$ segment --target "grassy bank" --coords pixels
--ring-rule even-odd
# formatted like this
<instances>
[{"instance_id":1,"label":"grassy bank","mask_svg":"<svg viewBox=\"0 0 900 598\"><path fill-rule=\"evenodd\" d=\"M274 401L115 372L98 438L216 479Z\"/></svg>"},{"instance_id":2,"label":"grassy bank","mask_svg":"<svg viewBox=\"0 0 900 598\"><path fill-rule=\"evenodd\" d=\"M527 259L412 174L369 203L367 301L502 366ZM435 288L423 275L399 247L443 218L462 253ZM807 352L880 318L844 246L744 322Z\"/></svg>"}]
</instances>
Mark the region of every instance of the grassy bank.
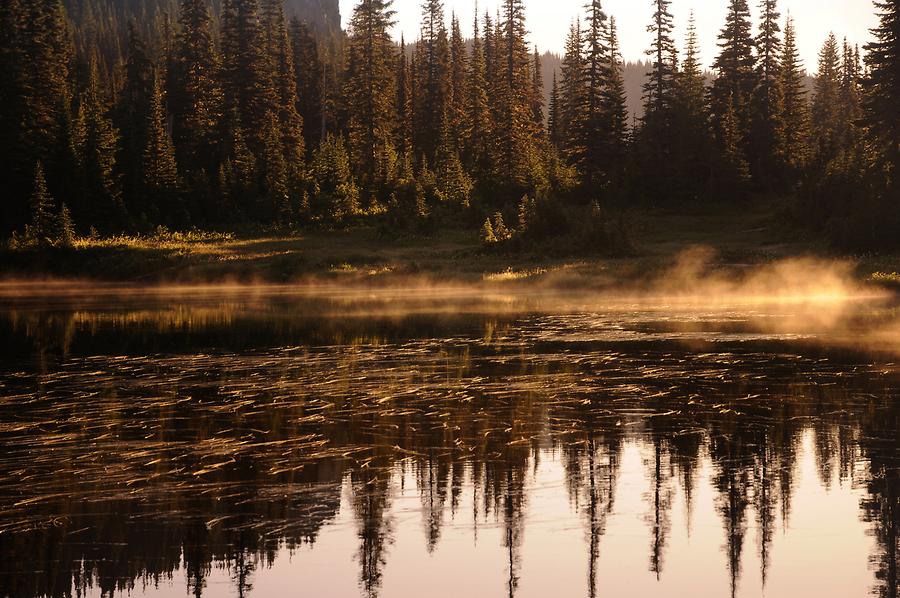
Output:
<instances>
[{"instance_id":1,"label":"grassy bank","mask_svg":"<svg viewBox=\"0 0 900 598\"><path fill-rule=\"evenodd\" d=\"M741 270L762 263L797 256L854 259L859 278L900 289L900 256L839 256L813 240L783 228L778 202L759 201L748 204L680 209L645 209L628 212L626 220L637 251L626 257L609 257L585 247L582 257L552 257L541 247L510 253L483 249L476 231L444 231L428 237L386 239L373 228L295 233L258 232L245 234L203 232L173 233L165 231L142 237L78 238L70 249L24 250L3 249L0 253L0 278L10 279L59 277L121 282L289 282L309 278L388 283L406 276L426 276L439 280L505 282L542 281L562 286L589 283L598 286L613 286L655 277L671 266L679 254L695 246L709 247L713 268Z\"/></svg>"}]
</instances>

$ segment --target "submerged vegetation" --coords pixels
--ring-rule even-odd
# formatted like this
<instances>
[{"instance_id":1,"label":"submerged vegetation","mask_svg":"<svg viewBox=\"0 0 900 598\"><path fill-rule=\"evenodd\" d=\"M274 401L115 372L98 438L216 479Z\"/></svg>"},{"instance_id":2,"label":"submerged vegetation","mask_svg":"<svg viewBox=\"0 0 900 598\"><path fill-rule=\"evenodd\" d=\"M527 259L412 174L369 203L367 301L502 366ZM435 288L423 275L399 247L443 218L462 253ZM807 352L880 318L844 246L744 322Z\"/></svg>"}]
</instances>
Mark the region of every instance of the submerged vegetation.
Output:
<instances>
[{"instance_id":1,"label":"submerged vegetation","mask_svg":"<svg viewBox=\"0 0 900 598\"><path fill-rule=\"evenodd\" d=\"M251 288L184 294L97 296L91 287L45 307L0 299L0 473L0 594L27 598L185 590L194 596L257 595L286 574L339 596L418 596L422 590L413 562L425 562L434 578L455 593L461 567L479 561L476 596L526 595L547 578L546 561L554 557L567 574L551 581L572 596L592 596L600 582L653 588L636 595L648 596L686 585L708 595L765 587L767 596L795 597L797 584L827 596L835 577L791 573L798 558L827 565L853 596L896 594L896 537L898 388L896 311L867 304L737 308L677 310L657 303L562 307L558 297L502 293L494 297L419 293L287 295ZM824 523L848 538L869 538L845 551L821 541ZM894 326L894 337L873 347L870 333Z\"/></svg>"}]
</instances>

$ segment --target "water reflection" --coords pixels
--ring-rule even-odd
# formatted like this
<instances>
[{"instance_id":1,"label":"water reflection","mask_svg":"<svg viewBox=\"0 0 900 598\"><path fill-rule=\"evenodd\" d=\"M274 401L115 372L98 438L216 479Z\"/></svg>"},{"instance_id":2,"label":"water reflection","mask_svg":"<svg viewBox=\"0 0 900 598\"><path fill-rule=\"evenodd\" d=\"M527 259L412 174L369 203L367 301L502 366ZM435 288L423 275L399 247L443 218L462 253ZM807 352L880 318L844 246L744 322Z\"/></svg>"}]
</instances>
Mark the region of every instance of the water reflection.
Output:
<instances>
[{"instance_id":1,"label":"water reflection","mask_svg":"<svg viewBox=\"0 0 900 598\"><path fill-rule=\"evenodd\" d=\"M293 591L332 596L502 595L525 596L675 595L792 596L897 595L897 522L900 510L898 373L889 359L852 348L853 330L842 330L840 343L809 329L793 332L755 324L784 314L721 312L669 317L655 309L551 312L529 302L516 306L462 302L366 314L355 300L278 297L204 298L176 303L146 298L102 305L67 302L5 306L0 313L3 343L0 371L0 596L169 596L278 595ZM861 306L853 321L884 317L884 308Z\"/></svg>"}]
</instances>

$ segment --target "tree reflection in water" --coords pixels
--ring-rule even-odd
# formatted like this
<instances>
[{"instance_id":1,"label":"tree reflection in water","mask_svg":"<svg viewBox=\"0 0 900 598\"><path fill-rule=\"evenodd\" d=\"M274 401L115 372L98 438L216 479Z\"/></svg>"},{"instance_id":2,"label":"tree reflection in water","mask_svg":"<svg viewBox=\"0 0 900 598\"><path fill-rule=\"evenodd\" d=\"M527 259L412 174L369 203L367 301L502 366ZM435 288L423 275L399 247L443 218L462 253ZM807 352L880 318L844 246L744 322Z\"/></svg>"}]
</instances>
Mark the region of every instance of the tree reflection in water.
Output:
<instances>
[{"instance_id":1,"label":"tree reflection in water","mask_svg":"<svg viewBox=\"0 0 900 598\"><path fill-rule=\"evenodd\" d=\"M0 595L32 597L143 591L183 571L190 595L207 595L211 573L225 567L238 596L252 595L255 583L281 555L315 545L321 533L349 508L356 526L356 561L362 595L379 596L399 533L395 500L415 485L427 554L442 549L442 533L464 509L471 509L469 532L477 546L486 527L500 529L508 567L506 594L515 597L529 568L539 570L541 563L523 562L537 472L547 460L561 464L569 505L582 521L587 553L586 596L603 595L599 567L623 472L625 447L639 447L646 484L644 521L632 526L648 536L648 570L658 579L665 577L675 504L683 504L689 534L696 516L698 483L713 488L732 596L740 593L749 528L754 528L762 585L779 556L771 551L777 529L790 530L796 474L810 433L821 488L852 484L862 490L861 519L874 536L874 594L897 596L900 431L899 374L881 359L793 339L751 336L715 342L699 337L566 338L567 319L528 313L328 318L289 302L253 306L227 303L199 306L5 310L0 315L4 346L0 387ZM647 333L649 324L631 314L633 329Z\"/></svg>"}]
</instances>

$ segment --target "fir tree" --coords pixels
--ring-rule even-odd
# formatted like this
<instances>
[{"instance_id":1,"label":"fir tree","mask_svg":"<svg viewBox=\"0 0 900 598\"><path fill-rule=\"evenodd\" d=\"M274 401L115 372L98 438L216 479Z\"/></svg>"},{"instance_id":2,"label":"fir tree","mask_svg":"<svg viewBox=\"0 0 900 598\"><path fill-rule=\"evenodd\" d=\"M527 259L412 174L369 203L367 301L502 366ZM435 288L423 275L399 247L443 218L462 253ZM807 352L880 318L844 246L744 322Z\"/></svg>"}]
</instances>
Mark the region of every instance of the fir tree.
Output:
<instances>
[{"instance_id":1,"label":"fir tree","mask_svg":"<svg viewBox=\"0 0 900 598\"><path fill-rule=\"evenodd\" d=\"M548 117L548 133L549 139L554 148L561 149L563 142L560 127L560 94L556 71L554 71L552 81Z\"/></svg>"},{"instance_id":2,"label":"fir tree","mask_svg":"<svg viewBox=\"0 0 900 598\"><path fill-rule=\"evenodd\" d=\"M64 202L61 206L57 221L55 241L57 246L63 248L72 248L75 243L75 227L69 210Z\"/></svg>"},{"instance_id":3,"label":"fir tree","mask_svg":"<svg viewBox=\"0 0 900 598\"><path fill-rule=\"evenodd\" d=\"M733 111L735 130L730 133L732 137L736 136L741 153L746 156L749 137L751 96L756 87L755 59L753 54L754 42L751 33L750 15L747 0L729 0L729 7L725 25L719 36L721 51L714 64L717 75L711 91L711 104L713 121L719 141L725 145L725 121L729 111Z\"/></svg>"},{"instance_id":4,"label":"fir tree","mask_svg":"<svg viewBox=\"0 0 900 598\"><path fill-rule=\"evenodd\" d=\"M453 13L451 21L450 50L449 97L448 117L451 135L455 145L459 146L461 141L464 137L466 129L466 109L469 96L467 88L468 82L468 56L465 43L457 17Z\"/></svg>"},{"instance_id":5,"label":"fir tree","mask_svg":"<svg viewBox=\"0 0 900 598\"><path fill-rule=\"evenodd\" d=\"M509 240L512 236L511 233L505 224L503 216L501 212L496 212L493 217L492 224L492 229L497 242L501 242Z\"/></svg>"},{"instance_id":6,"label":"fir tree","mask_svg":"<svg viewBox=\"0 0 900 598\"><path fill-rule=\"evenodd\" d=\"M57 236L57 222L53 214L53 200L48 191L43 166L39 161L35 169L34 187L30 202L31 222L27 236L29 240L42 249L53 245Z\"/></svg>"},{"instance_id":7,"label":"fir tree","mask_svg":"<svg viewBox=\"0 0 900 598\"><path fill-rule=\"evenodd\" d=\"M414 106L413 91L413 74L409 63L405 41L401 35L401 41L399 55L397 61L397 104L398 117L397 122L397 148L401 166L398 178L410 178L411 175L413 156Z\"/></svg>"},{"instance_id":8,"label":"fir tree","mask_svg":"<svg viewBox=\"0 0 900 598\"><path fill-rule=\"evenodd\" d=\"M488 148L491 126L490 119L491 113L488 100L485 58L481 38L479 34L477 11L474 26L472 48L467 84L468 94L466 123L468 128L465 136L467 153L471 156L467 164L480 174L489 171L487 163Z\"/></svg>"},{"instance_id":9,"label":"fir tree","mask_svg":"<svg viewBox=\"0 0 900 598\"><path fill-rule=\"evenodd\" d=\"M784 41L781 63L781 85L783 96L783 111L782 111L785 166L790 177L795 180L801 170L807 163L809 150L809 129L810 117L804 78L805 74L796 44L795 27L792 19L788 17L785 28Z\"/></svg>"},{"instance_id":10,"label":"fir tree","mask_svg":"<svg viewBox=\"0 0 900 598\"><path fill-rule=\"evenodd\" d=\"M355 184L350 165L350 159L344 142L341 137L328 134L326 138L314 153L312 164L313 177L320 203L325 217L339 223L359 213L359 190Z\"/></svg>"},{"instance_id":11,"label":"fir tree","mask_svg":"<svg viewBox=\"0 0 900 598\"><path fill-rule=\"evenodd\" d=\"M692 12L688 26L684 61L676 79L675 105L673 110L674 168L678 176L676 181L671 181L670 191L686 198L697 198L703 193L710 178L710 148L713 144L709 123L709 114L706 99L707 93L705 80L700 59L695 19Z\"/></svg>"},{"instance_id":12,"label":"fir tree","mask_svg":"<svg viewBox=\"0 0 900 598\"><path fill-rule=\"evenodd\" d=\"M498 241L493 229L493 226L490 218L486 218L480 233L480 238L483 245L488 246L495 245Z\"/></svg>"},{"instance_id":13,"label":"fir tree","mask_svg":"<svg viewBox=\"0 0 900 598\"><path fill-rule=\"evenodd\" d=\"M540 54L536 46L533 53L532 76L532 97L531 101L532 109L532 116L535 125L538 130L543 131L544 127L544 91L543 68Z\"/></svg>"},{"instance_id":14,"label":"fir tree","mask_svg":"<svg viewBox=\"0 0 900 598\"><path fill-rule=\"evenodd\" d=\"M815 79L815 95L812 108L812 127L815 144L815 158L821 164L825 164L836 156L840 148L841 128L840 87L841 74L839 49L836 37L832 33L825 42L819 54L818 72Z\"/></svg>"},{"instance_id":15,"label":"fir tree","mask_svg":"<svg viewBox=\"0 0 900 598\"><path fill-rule=\"evenodd\" d=\"M766 188L773 188L781 184L786 166L783 113L784 109L784 94L781 83L781 59L782 45L779 35L781 30L778 21L780 15L777 10L777 0L762 0L760 6L762 17L759 34L755 41L759 58L757 69L757 85L752 98L750 142L750 158L751 170L757 185Z\"/></svg>"},{"instance_id":16,"label":"fir tree","mask_svg":"<svg viewBox=\"0 0 900 598\"><path fill-rule=\"evenodd\" d=\"M107 105L101 95L96 63L92 62L89 72L88 84L81 96L72 134L72 148L78 174L73 198L77 203L76 219L102 230L113 230L124 226L125 216L122 201L119 177L116 172L118 133L109 117Z\"/></svg>"},{"instance_id":17,"label":"fir tree","mask_svg":"<svg viewBox=\"0 0 900 598\"><path fill-rule=\"evenodd\" d=\"M657 115L657 120L664 121L669 118L674 92L675 66L670 58L675 52L674 43L671 36L674 29L673 17L669 10L670 0L653 0L654 10L653 19L647 30L654 35L650 49L645 53L652 58L651 65L651 71L648 75L648 80L644 87L645 114L652 115ZM660 123L660 130L666 126Z\"/></svg>"},{"instance_id":18,"label":"fir tree","mask_svg":"<svg viewBox=\"0 0 900 598\"><path fill-rule=\"evenodd\" d=\"M35 162L42 161L52 182L60 169L66 143L65 135L71 97L69 65L71 54L66 22L66 13L61 0L8 0L0 8L0 73L3 77L0 92L0 132L3 136L0 146L0 160L4 164L0 178L6 191L14 196L27 197ZM1 202L3 223L23 222L27 215L25 202Z\"/></svg>"},{"instance_id":19,"label":"fir tree","mask_svg":"<svg viewBox=\"0 0 900 598\"><path fill-rule=\"evenodd\" d=\"M257 181L257 159L248 146L242 125L240 116L237 111L233 109L228 122L228 133L225 143L225 160L220 171L220 190L227 190L228 207L234 209L234 218L248 217L255 211L253 203L257 196L258 190Z\"/></svg>"},{"instance_id":20,"label":"fir tree","mask_svg":"<svg viewBox=\"0 0 900 598\"><path fill-rule=\"evenodd\" d=\"M576 141L575 133L580 125L584 93L584 76L583 39L580 20L576 20L571 26L566 42L561 74L560 91L559 123L558 127L563 151L570 163L574 163L583 152Z\"/></svg>"},{"instance_id":21,"label":"fir tree","mask_svg":"<svg viewBox=\"0 0 900 598\"><path fill-rule=\"evenodd\" d=\"M183 224L186 219L186 211L179 201L180 184L173 143L166 127L166 115L161 85L158 75L154 79L152 85L151 102L145 124L146 134L145 146L142 153L143 161L141 170L143 179L142 204L137 206L135 212L150 216L157 221L160 215L163 220L172 224Z\"/></svg>"},{"instance_id":22,"label":"fir tree","mask_svg":"<svg viewBox=\"0 0 900 598\"><path fill-rule=\"evenodd\" d=\"M606 44L607 14L602 10L600 0L591 0L587 8L584 65L584 84L580 112L576 120L575 134L578 151L573 153L574 162L581 170L585 183L589 189L599 188L608 181L608 131L607 115L604 110L604 95L609 75L609 49Z\"/></svg>"},{"instance_id":23,"label":"fir tree","mask_svg":"<svg viewBox=\"0 0 900 598\"><path fill-rule=\"evenodd\" d=\"M124 174L124 196L129 197L138 195L142 188L142 168L147 140L149 118L154 91L154 68L144 41L139 34L133 21L128 23L128 49L125 67L125 84L118 97L117 116L116 123L121 134L122 151L119 163Z\"/></svg>"},{"instance_id":24,"label":"fir tree","mask_svg":"<svg viewBox=\"0 0 900 598\"><path fill-rule=\"evenodd\" d=\"M445 126L437 152L435 173L436 181L436 194L441 201L463 208L468 208L473 185L471 180L464 169L458 153L451 138L452 133L448 122Z\"/></svg>"},{"instance_id":25,"label":"fir tree","mask_svg":"<svg viewBox=\"0 0 900 598\"><path fill-rule=\"evenodd\" d=\"M530 74L531 57L526 40L525 10L523 0L504 0L502 28L498 37L498 44L502 50L498 55L501 60L496 88L494 137L498 151L497 170L495 174L506 186L523 188L532 185L536 177L534 166L536 158L535 137L537 132L532 118L531 101L532 80Z\"/></svg>"},{"instance_id":26,"label":"fir tree","mask_svg":"<svg viewBox=\"0 0 900 598\"><path fill-rule=\"evenodd\" d=\"M206 0L181 0L179 16L180 31L175 42L176 47L173 66L167 79L168 91L168 105L172 120L172 134L179 163L188 171L198 168L212 169L220 157L219 138L223 130L220 125L223 119L224 98L219 81L221 61L214 44L210 12Z\"/></svg>"},{"instance_id":27,"label":"fir tree","mask_svg":"<svg viewBox=\"0 0 900 598\"><path fill-rule=\"evenodd\" d=\"M883 153L892 167L895 186L900 168L900 119L897 114L897 108L900 104L900 3L896 0L879 0L875 4L879 12L879 24L873 31L875 39L864 47L867 53L866 60L869 70L865 80L866 93L864 100L865 118L868 125L870 138Z\"/></svg>"},{"instance_id":28,"label":"fir tree","mask_svg":"<svg viewBox=\"0 0 900 598\"><path fill-rule=\"evenodd\" d=\"M350 152L362 183L373 188L379 184L379 173L385 172L384 160L392 146L393 131L396 114L395 99L395 51L389 32L395 13L391 8L392 0L361 0L354 10L349 29L349 53L344 96L348 104L353 107L349 123Z\"/></svg>"},{"instance_id":29,"label":"fir tree","mask_svg":"<svg viewBox=\"0 0 900 598\"><path fill-rule=\"evenodd\" d=\"M305 168L305 142L303 134L303 120L297 110L298 99L292 50L288 34L282 4L284 0L263 0L263 22L268 32L267 56L277 95L277 110L275 114L280 135L280 146L288 197L287 203L298 202L302 193L306 175ZM265 136L264 152L268 152L272 149L270 136L271 132ZM285 208L279 203L278 211L279 217L285 217ZM272 163L271 159L266 157L267 163Z\"/></svg>"},{"instance_id":30,"label":"fir tree","mask_svg":"<svg viewBox=\"0 0 900 598\"><path fill-rule=\"evenodd\" d=\"M849 148L854 147L860 140L859 124L862 117L860 83L862 75L858 52L845 39L843 43L841 70L840 95L840 109L841 113L839 133L839 143L842 147Z\"/></svg>"},{"instance_id":31,"label":"fir tree","mask_svg":"<svg viewBox=\"0 0 900 598\"><path fill-rule=\"evenodd\" d=\"M324 100L324 66L319 54L317 43L306 24L294 18L290 26L290 36L297 89L297 111L302 118L306 149L308 154L317 146L324 136L325 125L323 104Z\"/></svg>"},{"instance_id":32,"label":"fir tree","mask_svg":"<svg viewBox=\"0 0 900 598\"><path fill-rule=\"evenodd\" d=\"M239 113L242 119L242 127L250 136L251 147L258 153L262 151L265 128L269 112L278 112L278 99L267 49L267 36L264 32L261 21L259 0L223 0L221 42L223 56L222 79L227 109Z\"/></svg>"},{"instance_id":33,"label":"fir tree","mask_svg":"<svg viewBox=\"0 0 900 598\"><path fill-rule=\"evenodd\" d=\"M611 16L606 43L609 49L608 79L603 94L603 108L608 120L608 132L609 146L607 150L611 182L615 185L620 185L623 181L628 148L628 119L627 98L623 73L623 64L620 52L615 18Z\"/></svg>"},{"instance_id":34,"label":"fir tree","mask_svg":"<svg viewBox=\"0 0 900 598\"><path fill-rule=\"evenodd\" d=\"M721 145L723 162L719 169L721 181L719 191L734 194L742 194L750 180L749 165L746 160L741 144L740 124L738 115L733 102L728 102L722 120L720 141Z\"/></svg>"},{"instance_id":35,"label":"fir tree","mask_svg":"<svg viewBox=\"0 0 900 598\"><path fill-rule=\"evenodd\" d=\"M424 154L430 162L434 161L444 119L449 116L450 86L450 49L447 30L444 21L443 0L424 0L422 7L422 18L420 39L417 48L418 58L416 114L416 154Z\"/></svg>"},{"instance_id":36,"label":"fir tree","mask_svg":"<svg viewBox=\"0 0 900 598\"><path fill-rule=\"evenodd\" d=\"M270 113L264 136L264 147L262 164L265 194L265 201L261 212L282 225L289 223L292 215L291 199L289 181L289 169L283 149L281 124L275 113Z\"/></svg>"}]
</instances>

